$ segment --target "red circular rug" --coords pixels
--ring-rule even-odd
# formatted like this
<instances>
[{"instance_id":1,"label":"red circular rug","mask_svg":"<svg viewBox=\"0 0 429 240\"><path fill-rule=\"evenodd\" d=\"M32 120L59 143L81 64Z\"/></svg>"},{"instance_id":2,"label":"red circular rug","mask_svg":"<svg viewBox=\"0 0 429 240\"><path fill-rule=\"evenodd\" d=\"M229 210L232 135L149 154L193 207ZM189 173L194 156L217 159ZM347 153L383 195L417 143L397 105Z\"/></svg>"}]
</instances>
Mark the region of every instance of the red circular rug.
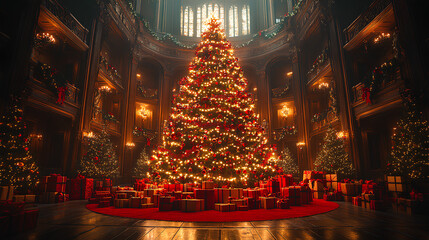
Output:
<instances>
[{"instance_id":1,"label":"red circular rug","mask_svg":"<svg viewBox=\"0 0 429 240\"><path fill-rule=\"evenodd\" d=\"M244 211L224 212L214 211L215 210L189 213L178 211L159 212L157 208L140 209L132 208L116 208L112 207L102 208L98 208L96 204L89 204L85 207L91 211L107 215L131 218L150 220L180 221L185 222L233 222L273 220L303 217L329 212L339 207L338 203L315 199L311 204L300 206L294 206L289 209L277 209L265 210L263 209Z\"/></svg>"}]
</instances>

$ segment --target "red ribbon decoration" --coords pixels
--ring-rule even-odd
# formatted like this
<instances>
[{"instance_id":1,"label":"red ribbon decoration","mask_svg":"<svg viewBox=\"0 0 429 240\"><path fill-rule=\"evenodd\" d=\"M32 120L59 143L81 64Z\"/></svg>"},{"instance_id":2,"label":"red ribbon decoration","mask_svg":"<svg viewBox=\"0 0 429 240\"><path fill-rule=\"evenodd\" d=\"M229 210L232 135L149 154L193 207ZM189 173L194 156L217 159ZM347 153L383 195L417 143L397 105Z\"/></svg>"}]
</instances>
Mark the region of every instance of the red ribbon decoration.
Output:
<instances>
[{"instance_id":1,"label":"red ribbon decoration","mask_svg":"<svg viewBox=\"0 0 429 240\"><path fill-rule=\"evenodd\" d=\"M368 104L372 103L371 102L370 95L370 89L366 87L362 88L362 100L366 102Z\"/></svg>"},{"instance_id":2,"label":"red ribbon decoration","mask_svg":"<svg viewBox=\"0 0 429 240\"><path fill-rule=\"evenodd\" d=\"M56 102L58 104L63 104L65 100L65 92L67 91L67 87L59 87L57 88L58 94L58 98Z\"/></svg>"}]
</instances>

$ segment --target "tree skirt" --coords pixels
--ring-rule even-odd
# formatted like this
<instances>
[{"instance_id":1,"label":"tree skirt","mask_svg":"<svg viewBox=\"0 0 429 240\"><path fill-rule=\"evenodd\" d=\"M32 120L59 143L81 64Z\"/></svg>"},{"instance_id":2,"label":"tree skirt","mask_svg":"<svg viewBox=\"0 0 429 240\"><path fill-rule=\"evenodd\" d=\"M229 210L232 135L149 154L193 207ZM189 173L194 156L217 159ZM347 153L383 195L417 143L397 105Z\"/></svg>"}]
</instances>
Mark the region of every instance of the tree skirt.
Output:
<instances>
[{"instance_id":1,"label":"tree skirt","mask_svg":"<svg viewBox=\"0 0 429 240\"><path fill-rule=\"evenodd\" d=\"M188 213L187 212L175 211L160 212L157 208L140 209L132 208L116 208L112 207L102 208L98 208L98 204L89 204L85 207L94 212L112 216L116 216L139 219L152 220L178 221L187 222L232 222L273 220L303 217L324 213L334 210L339 207L338 203L315 199L312 203L300 206L293 206L289 209L274 209L266 210L262 209L245 211L223 212L215 211L214 210L208 211Z\"/></svg>"}]
</instances>

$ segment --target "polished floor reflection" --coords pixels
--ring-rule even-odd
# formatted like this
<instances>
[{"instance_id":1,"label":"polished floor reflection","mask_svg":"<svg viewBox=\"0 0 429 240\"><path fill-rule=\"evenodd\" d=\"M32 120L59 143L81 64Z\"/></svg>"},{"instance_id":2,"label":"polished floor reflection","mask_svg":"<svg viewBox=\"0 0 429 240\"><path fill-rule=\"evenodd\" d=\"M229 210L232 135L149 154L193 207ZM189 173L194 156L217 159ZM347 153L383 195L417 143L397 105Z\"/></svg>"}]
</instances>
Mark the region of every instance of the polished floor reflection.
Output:
<instances>
[{"instance_id":1,"label":"polished floor reflection","mask_svg":"<svg viewBox=\"0 0 429 240\"><path fill-rule=\"evenodd\" d=\"M129 240L140 239L259 239L306 239L389 239L429 239L429 222L427 217L421 216L411 216L386 212L371 211L354 206L348 203L340 203L339 209L323 214L301 218L283 220L252 222L209 223L168 222L164 221L141 220L107 216L91 212L85 208L85 201L73 201L62 204L46 205L40 205L40 215L38 227L33 231L10 237L10 239L53 239L57 240L80 239L90 240L95 239L125 239Z\"/></svg>"}]
</instances>

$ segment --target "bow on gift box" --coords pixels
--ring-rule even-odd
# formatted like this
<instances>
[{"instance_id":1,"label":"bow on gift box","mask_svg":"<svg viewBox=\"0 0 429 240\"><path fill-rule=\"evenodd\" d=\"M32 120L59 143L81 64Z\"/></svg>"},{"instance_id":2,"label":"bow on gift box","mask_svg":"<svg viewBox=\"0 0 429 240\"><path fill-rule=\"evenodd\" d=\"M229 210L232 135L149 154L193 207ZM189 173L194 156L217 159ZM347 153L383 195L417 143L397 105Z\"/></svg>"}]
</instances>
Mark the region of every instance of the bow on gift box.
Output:
<instances>
[{"instance_id":1,"label":"bow on gift box","mask_svg":"<svg viewBox=\"0 0 429 240\"><path fill-rule=\"evenodd\" d=\"M192 199L192 196L191 195L187 195L186 198L187 199Z\"/></svg>"},{"instance_id":2,"label":"bow on gift box","mask_svg":"<svg viewBox=\"0 0 429 240\"><path fill-rule=\"evenodd\" d=\"M279 199L278 199L277 203L281 204L282 203L287 203L287 200L283 198Z\"/></svg>"}]
</instances>

